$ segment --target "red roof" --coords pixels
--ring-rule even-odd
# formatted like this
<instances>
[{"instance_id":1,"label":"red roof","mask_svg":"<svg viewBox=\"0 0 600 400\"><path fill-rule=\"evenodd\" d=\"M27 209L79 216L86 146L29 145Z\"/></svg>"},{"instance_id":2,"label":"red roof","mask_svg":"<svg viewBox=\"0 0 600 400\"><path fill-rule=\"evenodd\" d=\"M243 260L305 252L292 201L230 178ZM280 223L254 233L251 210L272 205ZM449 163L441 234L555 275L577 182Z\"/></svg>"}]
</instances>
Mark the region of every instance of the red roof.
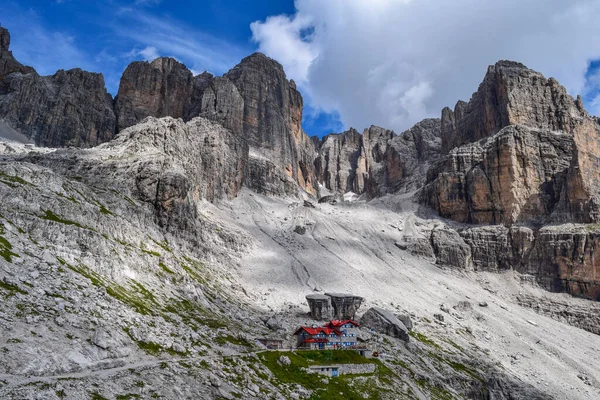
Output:
<instances>
[{"instance_id":1,"label":"red roof","mask_svg":"<svg viewBox=\"0 0 600 400\"><path fill-rule=\"evenodd\" d=\"M305 331L306 332L310 335L317 335L321 333L326 334L324 335L329 335L333 333L337 335L337 336L341 336L341 332L334 328L328 327L318 327L314 328L310 327L305 327L303 326L298 329L294 334L294 335L298 335L301 331Z\"/></svg>"},{"instance_id":2,"label":"red roof","mask_svg":"<svg viewBox=\"0 0 600 400\"><path fill-rule=\"evenodd\" d=\"M333 328L338 328L346 324L352 324L358 327L361 325L355 321L351 320L332 320L328 325L328 327Z\"/></svg>"}]
</instances>

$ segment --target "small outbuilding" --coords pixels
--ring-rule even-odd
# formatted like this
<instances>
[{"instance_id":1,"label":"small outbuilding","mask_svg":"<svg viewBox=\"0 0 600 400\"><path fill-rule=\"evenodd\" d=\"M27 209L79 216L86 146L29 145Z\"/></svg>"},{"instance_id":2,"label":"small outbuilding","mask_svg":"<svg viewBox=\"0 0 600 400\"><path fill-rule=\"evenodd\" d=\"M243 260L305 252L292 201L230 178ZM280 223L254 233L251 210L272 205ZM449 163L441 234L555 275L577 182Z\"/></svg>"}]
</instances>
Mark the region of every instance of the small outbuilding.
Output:
<instances>
[{"instance_id":1,"label":"small outbuilding","mask_svg":"<svg viewBox=\"0 0 600 400\"><path fill-rule=\"evenodd\" d=\"M261 339L257 339L257 341L269 349L274 350L282 349L283 347L283 339L273 338L259 338Z\"/></svg>"}]
</instances>

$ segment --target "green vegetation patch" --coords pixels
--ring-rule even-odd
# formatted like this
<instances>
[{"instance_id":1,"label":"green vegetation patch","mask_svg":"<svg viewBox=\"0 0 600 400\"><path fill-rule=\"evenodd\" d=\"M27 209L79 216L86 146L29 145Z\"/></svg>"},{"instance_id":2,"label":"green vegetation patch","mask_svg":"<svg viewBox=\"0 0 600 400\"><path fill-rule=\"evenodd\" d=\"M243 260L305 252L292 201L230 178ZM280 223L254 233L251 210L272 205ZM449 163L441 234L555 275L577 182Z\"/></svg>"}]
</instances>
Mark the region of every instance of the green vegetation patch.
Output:
<instances>
[{"instance_id":1,"label":"green vegetation patch","mask_svg":"<svg viewBox=\"0 0 600 400\"><path fill-rule=\"evenodd\" d=\"M45 210L44 212L45 214L39 218L46 220L63 224L75 226L82 229L94 230L92 228L88 227L86 227L75 221L69 220L58 216L51 211L49 210Z\"/></svg>"},{"instance_id":2,"label":"green vegetation patch","mask_svg":"<svg viewBox=\"0 0 600 400\"><path fill-rule=\"evenodd\" d=\"M247 341L246 339L232 336L232 335L227 334L229 335L224 335L218 336L215 340L216 343L220 345L224 345L228 343L241 346L248 347L252 347L252 344Z\"/></svg>"},{"instance_id":3,"label":"green vegetation patch","mask_svg":"<svg viewBox=\"0 0 600 400\"><path fill-rule=\"evenodd\" d=\"M201 284L207 284L207 282L203 275L205 271L205 265L201 262L192 259L188 257L183 257L187 263L181 262L181 266L190 276L194 280Z\"/></svg>"},{"instance_id":4,"label":"green vegetation patch","mask_svg":"<svg viewBox=\"0 0 600 400\"><path fill-rule=\"evenodd\" d=\"M7 283L1 280L0 281L0 289L7 291L11 294L18 293L26 295L29 293L19 288L18 286Z\"/></svg>"},{"instance_id":5,"label":"green vegetation patch","mask_svg":"<svg viewBox=\"0 0 600 400\"><path fill-rule=\"evenodd\" d=\"M130 393L129 394L119 395L116 396L116 400L126 400L139 399L142 397L138 394L134 394Z\"/></svg>"},{"instance_id":6,"label":"green vegetation patch","mask_svg":"<svg viewBox=\"0 0 600 400\"><path fill-rule=\"evenodd\" d=\"M161 269L168 274L174 274L174 272L167 267L163 262L159 262L158 264Z\"/></svg>"},{"instance_id":7,"label":"green vegetation patch","mask_svg":"<svg viewBox=\"0 0 600 400\"><path fill-rule=\"evenodd\" d=\"M204 309L201 305L186 299L171 299L164 308L166 312L179 316L184 323L194 329L198 329L198 326L206 326L214 329L225 328L230 325L222 318ZM164 315L165 319L170 320L169 315Z\"/></svg>"},{"instance_id":8,"label":"green vegetation patch","mask_svg":"<svg viewBox=\"0 0 600 400\"><path fill-rule=\"evenodd\" d=\"M390 373L388 369L382 369L383 364L377 360L368 360L360 356L357 352L340 350L334 351L305 351L281 353L276 351L260 353L259 358L264 365L271 371L275 378L271 383L277 386L292 384L298 384L313 391L311 400L340 398L352 400L365 399L379 399L384 397L389 390L381 386L382 377ZM325 365L337 363L341 364L345 363L375 363L378 367L375 373L371 375L361 375L361 383L357 383L356 376L352 375L328 378L328 383L323 382L323 376L316 374L310 374L303 369L311 365ZM291 365L281 365L277 362L282 355L290 357ZM363 359L358 362L358 358Z\"/></svg>"},{"instance_id":9,"label":"green vegetation patch","mask_svg":"<svg viewBox=\"0 0 600 400\"><path fill-rule=\"evenodd\" d=\"M410 336L411 336L418 341L435 348L439 350L443 350L442 349L438 344L433 341L429 339L424 335L413 330L413 331L410 332Z\"/></svg>"},{"instance_id":10,"label":"green vegetation patch","mask_svg":"<svg viewBox=\"0 0 600 400\"><path fill-rule=\"evenodd\" d=\"M0 171L0 181L8 186L12 187L16 187L16 184L34 186L31 183L17 176L13 176L3 173L5 172Z\"/></svg>"},{"instance_id":11,"label":"green vegetation patch","mask_svg":"<svg viewBox=\"0 0 600 400\"><path fill-rule=\"evenodd\" d=\"M12 251L12 247L13 248L10 242L4 238L1 234L4 233L4 228L0 223L0 257L4 258L6 262L12 263L12 258L15 257L19 257L19 255L13 252Z\"/></svg>"},{"instance_id":12,"label":"green vegetation patch","mask_svg":"<svg viewBox=\"0 0 600 400\"><path fill-rule=\"evenodd\" d=\"M93 285L100 287L104 287L109 295L119 301L131 307L137 312L144 315L158 315L154 310L158 305L153 294L136 281L130 280L131 288L126 288L105 278L88 267L82 264L76 265L71 265L61 258L57 258L60 264L85 277L91 281Z\"/></svg>"},{"instance_id":13,"label":"green vegetation patch","mask_svg":"<svg viewBox=\"0 0 600 400\"><path fill-rule=\"evenodd\" d=\"M105 215L109 215L114 216L115 214L108 210L104 205L100 205L100 212Z\"/></svg>"}]
</instances>

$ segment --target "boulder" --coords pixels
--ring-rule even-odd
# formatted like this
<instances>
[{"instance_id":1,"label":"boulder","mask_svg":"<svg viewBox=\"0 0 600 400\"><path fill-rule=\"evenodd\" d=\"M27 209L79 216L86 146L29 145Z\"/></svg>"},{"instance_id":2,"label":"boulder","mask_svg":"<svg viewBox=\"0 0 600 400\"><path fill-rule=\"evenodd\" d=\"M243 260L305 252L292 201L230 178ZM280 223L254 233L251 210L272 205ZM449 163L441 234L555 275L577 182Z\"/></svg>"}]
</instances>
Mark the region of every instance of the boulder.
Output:
<instances>
[{"instance_id":1,"label":"boulder","mask_svg":"<svg viewBox=\"0 0 600 400\"><path fill-rule=\"evenodd\" d=\"M310 294L306 296L306 299L310 308L310 313L312 318L318 320L330 320L333 316L333 309L332 304L331 297L327 295L317 294Z\"/></svg>"},{"instance_id":2,"label":"boulder","mask_svg":"<svg viewBox=\"0 0 600 400\"><path fill-rule=\"evenodd\" d=\"M354 319L357 311L360 307L362 302L364 299L361 297L350 294L338 293L324 293L331 298L331 302L333 309L333 318L339 320Z\"/></svg>"},{"instance_id":3,"label":"boulder","mask_svg":"<svg viewBox=\"0 0 600 400\"><path fill-rule=\"evenodd\" d=\"M380 333L388 335L402 340L409 343L409 331L402 321L401 321L390 311L377 307L372 307L361 318L360 322L363 327L371 328Z\"/></svg>"}]
</instances>

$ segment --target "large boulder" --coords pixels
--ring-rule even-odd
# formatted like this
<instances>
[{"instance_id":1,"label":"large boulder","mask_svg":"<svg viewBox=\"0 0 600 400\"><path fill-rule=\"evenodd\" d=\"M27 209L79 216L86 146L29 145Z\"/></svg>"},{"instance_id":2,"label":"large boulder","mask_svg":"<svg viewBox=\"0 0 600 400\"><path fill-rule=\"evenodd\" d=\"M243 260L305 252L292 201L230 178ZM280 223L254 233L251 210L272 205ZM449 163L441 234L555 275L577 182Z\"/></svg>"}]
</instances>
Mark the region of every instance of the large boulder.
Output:
<instances>
[{"instance_id":1,"label":"large boulder","mask_svg":"<svg viewBox=\"0 0 600 400\"><path fill-rule=\"evenodd\" d=\"M360 307L364 298L350 294L340 293L324 293L331 298L331 302L333 309L333 318L339 320L353 320L355 317L357 311Z\"/></svg>"},{"instance_id":2,"label":"large boulder","mask_svg":"<svg viewBox=\"0 0 600 400\"><path fill-rule=\"evenodd\" d=\"M392 312L378 307L372 307L361 318L360 322L363 327L371 328L380 333L388 335L402 340L408 342L410 337L408 329L403 322L398 319Z\"/></svg>"},{"instance_id":3,"label":"large boulder","mask_svg":"<svg viewBox=\"0 0 600 400\"><path fill-rule=\"evenodd\" d=\"M311 294L306 296L306 299L310 308L311 318L318 320L330 320L333 316L333 310L332 306L331 297L326 295L318 294Z\"/></svg>"}]
</instances>

